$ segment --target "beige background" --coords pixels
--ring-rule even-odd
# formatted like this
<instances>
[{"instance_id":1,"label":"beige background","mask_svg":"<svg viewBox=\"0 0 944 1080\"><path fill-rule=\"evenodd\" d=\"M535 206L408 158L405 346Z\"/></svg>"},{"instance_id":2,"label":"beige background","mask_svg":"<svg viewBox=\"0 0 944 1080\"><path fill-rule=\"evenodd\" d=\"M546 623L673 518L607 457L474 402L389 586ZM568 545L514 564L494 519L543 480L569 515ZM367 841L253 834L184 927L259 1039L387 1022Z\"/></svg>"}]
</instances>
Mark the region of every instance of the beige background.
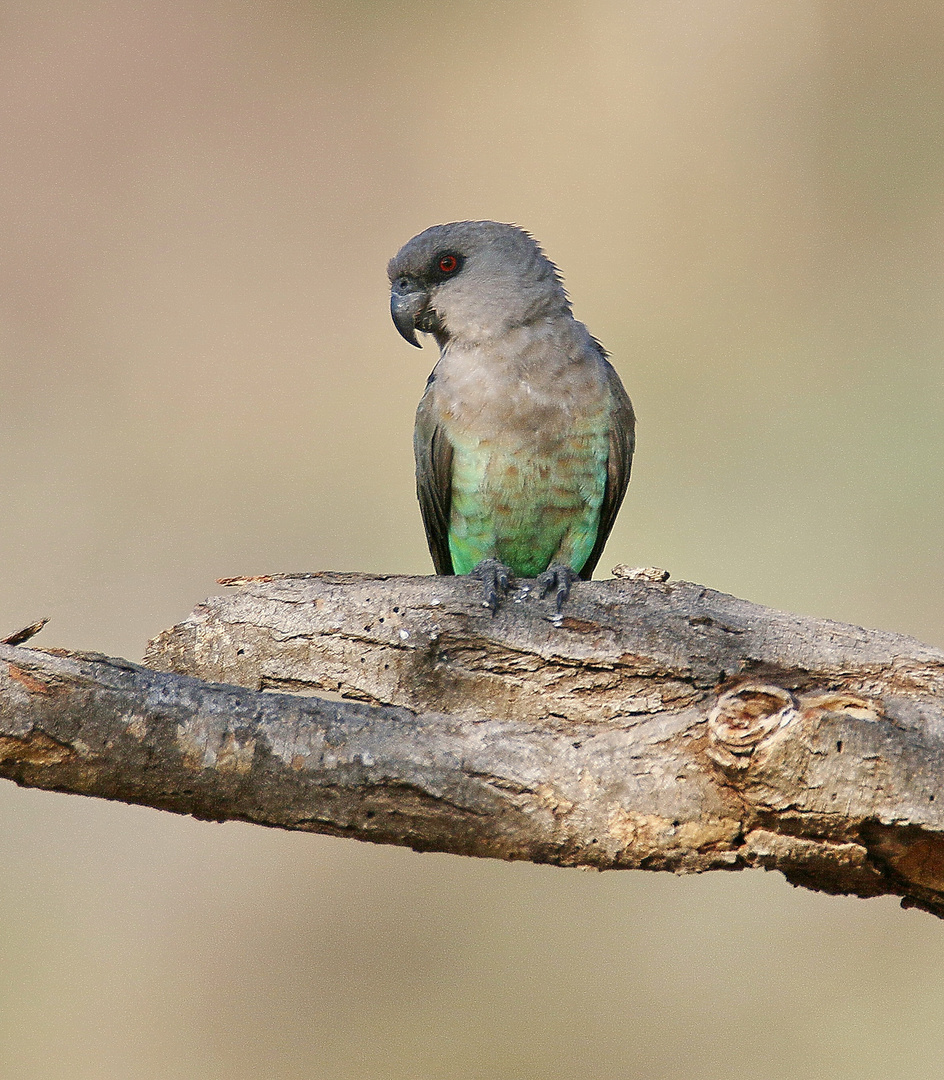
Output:
<instances>
[{"instance_id":1,"label":"beige background","mask_svg":"<svg viewBox=\"0 0 944 1080\"><path fill-rule=\"evenodd\" d=\"M646 564L781 608L909 632L944 646L942 351L944 340L944 9L937 1L683 0L304 2L300 0L1 0L0 14L0 631L52 616L39 642L140 657L147 637L187 614L222 575L329 568L428 573L429 565L412 488L411 418L434 355L407 348L388 320L385 262L401 243L428 224L488 216L526 225L563 269L577 312L611 351L641 418L635 479L601 566ZM814 896L759 873L682 880L630 872L601 875L416 854L33 792L0 783L0 1076L14 1080L493 1080L519 1077L672 1080L939 1080L944 1068L944 930L933 918L894 905Z\"/></svg>"}]
</instances>

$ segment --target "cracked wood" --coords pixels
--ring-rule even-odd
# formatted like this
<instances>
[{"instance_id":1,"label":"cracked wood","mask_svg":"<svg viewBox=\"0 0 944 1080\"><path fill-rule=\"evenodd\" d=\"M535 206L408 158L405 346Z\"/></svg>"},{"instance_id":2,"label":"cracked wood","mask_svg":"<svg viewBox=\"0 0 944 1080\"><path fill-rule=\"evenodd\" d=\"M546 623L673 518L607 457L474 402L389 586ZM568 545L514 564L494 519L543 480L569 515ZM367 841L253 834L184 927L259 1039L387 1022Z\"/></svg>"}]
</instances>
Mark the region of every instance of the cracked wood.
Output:
<instances>
[{"instance_id":1,"label":"cracked wood","mask_svg":"<svg viewBox=\"0 0 944 1080\"><path fill-rule=\"evenodd\" d=\"M0 646L0 771L20 783L116 798L217 819L231 818L462 854L598 867L696 871L758 867L781 870L793 883L837 893L901 895L904 903L944 914L944 654L907 637L785 614L684 582L610 581L577 584L562 619L522 583L494 619L481 607L478 586L460 579L316 574L242 580L232 592L201 604L189 619L154 639L143 668L105 658Z\"/></svg>"}]
</instances>

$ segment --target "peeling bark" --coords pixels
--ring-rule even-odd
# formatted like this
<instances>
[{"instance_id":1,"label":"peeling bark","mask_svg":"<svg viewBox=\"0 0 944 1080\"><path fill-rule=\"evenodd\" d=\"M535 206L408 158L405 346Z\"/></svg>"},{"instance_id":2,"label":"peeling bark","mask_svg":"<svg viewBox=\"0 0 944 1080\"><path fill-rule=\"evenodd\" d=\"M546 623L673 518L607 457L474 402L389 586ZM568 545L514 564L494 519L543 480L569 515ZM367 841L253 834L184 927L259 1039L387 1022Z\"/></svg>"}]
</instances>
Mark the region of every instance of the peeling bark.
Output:
<instances>
[{"instance_id":1,"label":"peeling bark","mask_svg":"<svg viewBox=\"0 0 944 1080\"><path fill-rule=\"evenodd\" d=\"M686 872L753 867L781 870L792 883L833 893L901 895L904 904L944 914L944 654L907 637L777 612L688 583L643 580L579 583L561 618L523 583L494 618L481 606L478 585L462 579L319 574L241 580L233 593L211 599L151 644L144 667L92 655L58 654L0 645L0 774L23 784L119 799L220 820L233 819L469 855L608 868L641 868Z\"/></svg>"}]
</instances>

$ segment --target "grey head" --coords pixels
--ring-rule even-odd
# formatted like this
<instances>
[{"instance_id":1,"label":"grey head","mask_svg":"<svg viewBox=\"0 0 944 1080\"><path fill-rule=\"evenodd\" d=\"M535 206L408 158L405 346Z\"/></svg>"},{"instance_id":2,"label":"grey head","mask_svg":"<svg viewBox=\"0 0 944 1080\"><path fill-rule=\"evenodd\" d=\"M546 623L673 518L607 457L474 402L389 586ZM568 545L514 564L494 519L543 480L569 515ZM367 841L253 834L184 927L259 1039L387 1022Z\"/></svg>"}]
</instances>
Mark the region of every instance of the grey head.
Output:
<instances>
[{"instance_id":1,"label":"grey head","mask_svg":"<svg viewBox=\"0 0 944 1080\"><path fill-rule=\"evenodd\" d=\"M441 349L454 339L475 345L541 319L570 315L570 305L557 270L531 236L517 226L490 221L466 221L434 226L415 236L401 248L387 266L391 285L391 313L397 329L408 342L419 347L416 330L434 335Z\"/></svg>"}]
</instances>

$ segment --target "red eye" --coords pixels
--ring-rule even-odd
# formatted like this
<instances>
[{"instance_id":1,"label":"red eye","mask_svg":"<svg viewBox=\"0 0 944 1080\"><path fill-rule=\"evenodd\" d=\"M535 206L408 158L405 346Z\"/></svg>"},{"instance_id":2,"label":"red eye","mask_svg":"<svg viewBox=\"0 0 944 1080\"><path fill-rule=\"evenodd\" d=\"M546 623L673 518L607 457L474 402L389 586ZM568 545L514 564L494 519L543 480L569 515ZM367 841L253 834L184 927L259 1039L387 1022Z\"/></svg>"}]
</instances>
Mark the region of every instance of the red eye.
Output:
<instances>
[{"instance_id":1,"label":"red eye","mask_svg":"<svg viewBox=\"0 0 944 1080\"><path fill-rule=\"evenodd\" d=\"M458 263L457 258L453 255L445 255L440 258L438 265L439 269L442 273L449 274L456 270Z\"/></svg>"}]
</instances>

